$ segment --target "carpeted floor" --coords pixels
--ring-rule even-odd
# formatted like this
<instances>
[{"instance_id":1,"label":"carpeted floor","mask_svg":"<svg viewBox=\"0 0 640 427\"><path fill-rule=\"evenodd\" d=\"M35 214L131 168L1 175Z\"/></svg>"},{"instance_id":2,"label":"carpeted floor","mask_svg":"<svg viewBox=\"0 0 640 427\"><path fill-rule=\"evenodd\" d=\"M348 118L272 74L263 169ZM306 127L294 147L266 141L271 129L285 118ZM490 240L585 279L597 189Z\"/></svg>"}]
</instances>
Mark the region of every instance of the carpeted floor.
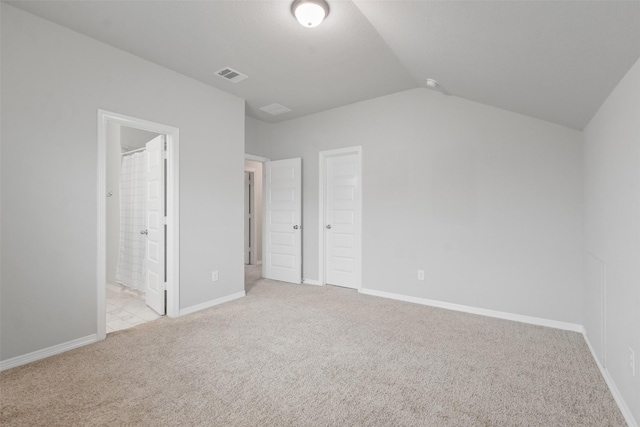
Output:
<instances>
[{"instance_id":1,"label":"carpeted floor","mask_svg":"<svg viewBox=\"0 0 640 427\"><path fill-rule=\"evenodd\" d=\"M6 426L89 426L93 425L184 426L622 426L626 425L580 334L382 299L340 288L293 285L260 279L255 280L244 298L177 319L165 318L109 335L104 341L0 373L1 397L0 425Z\"/></svg>"}]
</instances>

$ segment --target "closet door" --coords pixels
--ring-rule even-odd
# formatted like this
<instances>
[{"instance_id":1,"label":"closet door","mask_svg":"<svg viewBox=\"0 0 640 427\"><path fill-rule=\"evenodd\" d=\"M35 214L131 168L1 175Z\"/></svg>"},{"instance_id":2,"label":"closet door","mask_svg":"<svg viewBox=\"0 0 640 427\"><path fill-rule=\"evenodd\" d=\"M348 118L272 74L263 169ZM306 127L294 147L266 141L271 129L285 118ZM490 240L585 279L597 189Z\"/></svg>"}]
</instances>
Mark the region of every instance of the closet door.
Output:
<instances>
[{"instance_id":1,"label":"closet door","mask_svg":"<svg viewBox=\"0 0 640 427\"><path fill-rule=\"evenodd\" d=\"M325 164L326 190L325 203L325 227L324 231L325 245L325 283L329 284L358 289L360 285L360 264L359 257L360 228L359 224L360 212L360 174L359 167L360 159L357 153L346 154L327 157Z\"/></svg>"}]
</instances>

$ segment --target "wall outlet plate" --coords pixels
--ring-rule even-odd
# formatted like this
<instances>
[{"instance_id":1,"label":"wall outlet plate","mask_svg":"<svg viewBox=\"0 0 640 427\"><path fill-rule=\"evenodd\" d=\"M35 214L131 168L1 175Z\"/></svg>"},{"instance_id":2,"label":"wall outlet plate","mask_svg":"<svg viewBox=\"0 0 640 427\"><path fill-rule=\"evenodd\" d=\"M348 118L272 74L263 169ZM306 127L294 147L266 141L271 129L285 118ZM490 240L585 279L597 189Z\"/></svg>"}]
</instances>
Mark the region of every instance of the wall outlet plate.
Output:
<instances>
[{"instance_id":1,"label":"wall outlet plate","mask_svg":"<svg viewBox=\"0 0 640 427\"><path fill-rule=\"evenodd\" d=\"M218 281L219 279L218 271L213 271L212 274L212 282Z\"/></svg>"},{"instance_id":2,"label":"wall outlet plate","mask_svg":"<svg viewBox=\"0 0 640 427\"><path fill-rule=\"evenodd\" d=\"M418 270L418 280L419 280L423 281L425 277L425 275L424 270Z\"/></svg>"}]
</instances>

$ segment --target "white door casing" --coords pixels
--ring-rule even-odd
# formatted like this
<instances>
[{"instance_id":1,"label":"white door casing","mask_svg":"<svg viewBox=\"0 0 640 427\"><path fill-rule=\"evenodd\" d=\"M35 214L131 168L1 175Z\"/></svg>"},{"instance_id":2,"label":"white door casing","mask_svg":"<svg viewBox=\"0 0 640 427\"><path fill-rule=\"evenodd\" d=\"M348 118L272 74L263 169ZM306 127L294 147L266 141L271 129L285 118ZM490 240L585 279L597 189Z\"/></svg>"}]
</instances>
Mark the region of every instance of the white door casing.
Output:
<instances>
[{"instance_id":1,"label":"white door casing","mask_svg":"<svg viewBox=\"0 0 640 427\"><path fill-rule=\"evenodd\" d=\"M253 264L262 264L261 273L261 277L266 277L264 271L266 263L263 263L264 254L266 253L265 244L266 240L265 236L264 217L264 207L265 193L264 184L266 173L266 163L271 160L265 157L257 156L245 153L245 160L248 160L261 163L260 168L245 167L244 171L253 173L253 187L254 191L252 192L251 201L254 211L253 216L253 220L251 231L251 246L253 250ZM255 189L260 188L259 192ZM260 259L257 258L260 253Z\"/></svg>"},{"instance_id":2,"label":"white door casing","mask_svg":"<svg viewBox=\"0 0 640 427\"><path fill-rule=\"evenodd\" d=\"M100 109L97 111L98 125L97 199L97 282L97 339L102 340L106 338L106 200L107 196L106 181L106 169L107 159L106 152L108 123L112 122L121 125L165 135L167 159L166 182L167 229L166 242L166 266L167 316L172 317L180 316L179 291L180 266L179 261L180 245L179 226L180 222L179 181L179 129L174 127Z\"/></svg>"},{"instance_id":3,"label":"white door casing","mask_svg":"<svg viewBox=\"0 0 640 427\"><path fill-rule=\"evenodd\" d=\"M145 298L146 304L159 314L165 315L165 221L164 160L165 135L161 135L146 143L146 166L147 196L146 231L147 236L146 253L146 279Z\"/></svg>"},{"instance_id":4,"label":"white door casing","mask_svg":"<svg viewBox=\"0 0 640 427\"><path fill-rule=\"evenodd\" d=\"M301 214L301 158L265 162L265 177L264 224L265 230L264 277L271 279L300 284L302 279Z\"/></svg>"},{"instance_id":5,"label":"white door casing","mask_svg":"<svg viewBox=\"0 0 640 427\"><path fill-rule=\"evenodd\" d=\"M361 152L360 147L327 151L320 154L321 166L320 218L321 262L320 268L321 276L321 284L330 284L357 289L361 288Z\"/></svg>"},{"instance_id":6,"label":"white door casing","mask_svg":"<svg viewBox=\"0 0 640 427\"><path fill-rule=\"evenodd\" d=\"M252 240L252 201L252 173L245 171L244 201L244 241L245 263L246 265L251 264Z\"/></svg>"}]
</instances>

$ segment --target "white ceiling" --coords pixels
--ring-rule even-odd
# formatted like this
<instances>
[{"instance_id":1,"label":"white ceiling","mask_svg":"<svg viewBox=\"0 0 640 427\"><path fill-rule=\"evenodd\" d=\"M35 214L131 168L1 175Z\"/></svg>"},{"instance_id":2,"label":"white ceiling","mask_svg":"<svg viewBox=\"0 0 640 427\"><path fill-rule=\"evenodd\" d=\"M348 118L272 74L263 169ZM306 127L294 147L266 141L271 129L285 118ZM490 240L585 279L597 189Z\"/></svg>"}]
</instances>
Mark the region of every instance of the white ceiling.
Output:
<instances>
[{"instance_id":1,"label":"white ceiling","mask_svg":"<svg viewBox=\"0 0 640 427\"><path fill-rule=\"evenodd\" d=\"M436 79L449 94L579 129L583 128L615 86L640 56L640 1L471 1L329 0L331 11L326 21L316 28L304 28L296 22L290 11L290 1L52 1L7 1L15 6L245 99L248 115L269 122L280 121L416 87L424 87L427 76ZM215 76L215 71L229 66L249 76L246 80L235 84ZM274 117L258 109L274 102L290 108L291 112Z\"/></svg>"}]
</instances>

